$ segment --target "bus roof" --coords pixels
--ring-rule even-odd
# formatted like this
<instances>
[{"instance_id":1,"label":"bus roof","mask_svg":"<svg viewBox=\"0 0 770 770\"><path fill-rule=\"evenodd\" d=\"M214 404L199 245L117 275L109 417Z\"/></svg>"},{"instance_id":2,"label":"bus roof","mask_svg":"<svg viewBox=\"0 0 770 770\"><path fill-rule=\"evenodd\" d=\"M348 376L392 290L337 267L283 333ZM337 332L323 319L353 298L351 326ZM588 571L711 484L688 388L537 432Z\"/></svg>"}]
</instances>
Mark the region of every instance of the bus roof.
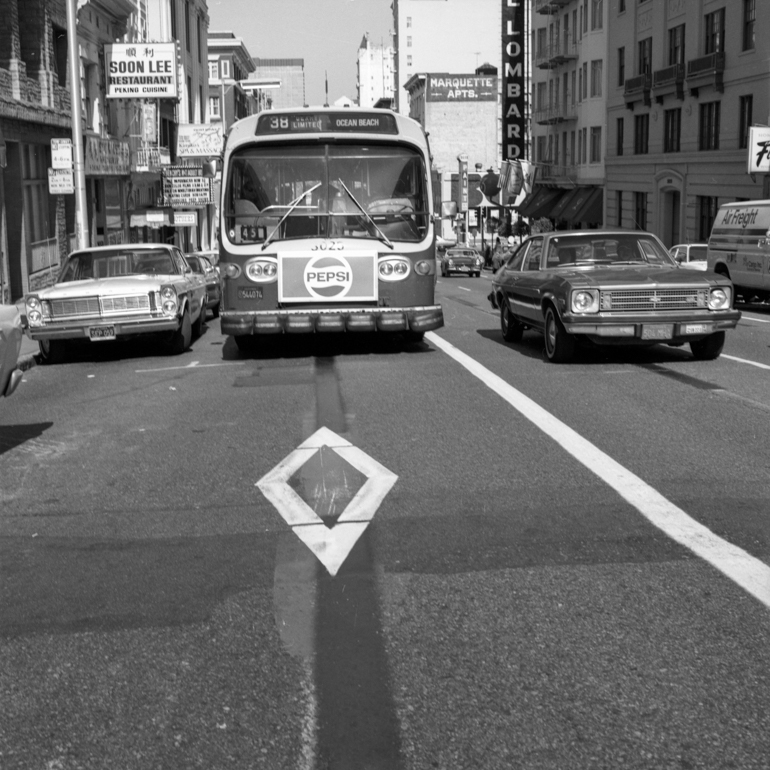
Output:
<instances>
[{"instance_id":1,"label":"bus roof","mask_svg":"<svg viewBox=\"0 0 770 770\"><path fill-rule=\"evenodd\" d=\"M298 139L311 137L315 139L325 135L339 135L343 133L351 138L372 140L374 134L378 137L390 135L426 148L427 140L421 125L413 119L386 109L372 108L305 107L266 110L238 121L229 129L226 149L230 151L242 144L254 141L255 137L269 141L284 138ZM290 128L269 128L274 117L290 119Z\"/></svg>"}]
</instances>

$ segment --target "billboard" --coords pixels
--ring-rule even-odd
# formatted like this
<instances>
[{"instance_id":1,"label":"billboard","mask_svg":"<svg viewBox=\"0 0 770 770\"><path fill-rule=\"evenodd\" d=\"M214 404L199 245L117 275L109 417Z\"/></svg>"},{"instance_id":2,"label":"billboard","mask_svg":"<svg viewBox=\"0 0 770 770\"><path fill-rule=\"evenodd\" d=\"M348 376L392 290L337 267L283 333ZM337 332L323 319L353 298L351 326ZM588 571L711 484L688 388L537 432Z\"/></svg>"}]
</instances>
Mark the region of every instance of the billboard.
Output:
<instances>
[{"instance_id":1,"label":"billboard","mask_svg":"<svg viewBox=\"0 0 770 770\"><path fill-rule=\"evenodd\" d=\"M427 75L426 96L426 102L464 102L497 101L497 76L468 74L462 75L451 75L447 73L440 73Z\"/></svg>"},{"instance_id":2,"label":"billboard","mask_svg":"<svg viewBox=\"0 0 770 770\"><path fill-rule=\"evenodd\" d=\"M176 43L163 43L105 44L105 73L107 98L136 99L151 98L162 99L178 97L177 81L177 59Z\"/></svg>"},{"instance_id":3,"label":"billboard","mask_svg":"<svg viewBox=\"0 0 770 770\"><path fill-rule=\"evenodd\" d=\"M502 160L513 160L525 157L526 126L525 115L525 0L502 0L502 53L503 75L502 100Z\"/></svg>"}]
</instances>

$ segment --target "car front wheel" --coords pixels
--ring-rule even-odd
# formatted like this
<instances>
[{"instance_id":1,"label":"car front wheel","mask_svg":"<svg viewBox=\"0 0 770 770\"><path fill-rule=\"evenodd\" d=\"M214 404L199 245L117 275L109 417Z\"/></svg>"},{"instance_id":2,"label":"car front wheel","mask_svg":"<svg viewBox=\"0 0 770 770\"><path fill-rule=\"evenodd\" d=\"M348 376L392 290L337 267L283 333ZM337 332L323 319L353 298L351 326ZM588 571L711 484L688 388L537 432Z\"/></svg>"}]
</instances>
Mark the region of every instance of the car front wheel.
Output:
<instances>
[{"instance_id":1,"label":"car front wheel","mask_svg":"<svg viewBox=\"0 0 770 770\"><path fill-rule=\"evenodd\" d=\"M524 327L512 315L507 300L503 298L500 310L500 317L502 336L506 342L520 342L522 338Z\"/></svg>"},{"instance_id":2,"label":"car front wheel","mask_svg":"<svg viewBox=\"0 0 770 770\"><path fill-rule=\"evenodd\" d=\"M66 344L64 340L56 340L42 339L38 341L39 343L40 362L47 365L60 364L65 362L67 355Z\"/></svg>"},{"instance_id":3,"label":"car front wheel","mask_svg":"<svg viewBox=\"0 0 770 770\"><path fill-rule=\"evenodd\" d=\"M690 342L691 352L696 360L713 360L719 357L723 349L725 341L725 331L712 334L700 340Z\"/></svg>"},{"instance_id":4,"label":"car front wheel","mask_svg":"<svg viewBox=\"0 0 770 770\"><path fill-rule=\"evenodd\" d=\"M190 318L189 309L186 309L178 329L173 333L168 347L171 354L179 355L185 352L190 345L192 340L192 326Z\"/></svg>"},{"instance_id":5,"label":"car front wheel","mask_svg":"<svg viewBox=\"0 0 770 770\"><path fill-rule=\"evenodd\" d=\"M575 341L566 331L564 327L553 308L549 307L546 312L545 323L545 350L548 360L554 363L565 363L571 361L574 356L575 350Z\"/></svg>"}]
</instances>

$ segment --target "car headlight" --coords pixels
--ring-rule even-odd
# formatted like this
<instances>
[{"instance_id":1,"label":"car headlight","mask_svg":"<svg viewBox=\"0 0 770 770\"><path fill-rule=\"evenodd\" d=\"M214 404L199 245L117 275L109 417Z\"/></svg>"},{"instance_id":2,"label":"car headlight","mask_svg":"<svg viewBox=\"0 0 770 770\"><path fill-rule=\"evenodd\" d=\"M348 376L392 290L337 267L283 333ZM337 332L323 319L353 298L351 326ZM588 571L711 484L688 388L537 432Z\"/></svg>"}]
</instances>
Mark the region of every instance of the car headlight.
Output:
<instances>
[{"instance_id":1,"label":"car headlight","mask_svg":"<svg viewBox=\"0 0 770 770\"><path fill-rule=\"evenodd\" d=\"M176 289L172 286L162 286L159 292L161 307L164 314L173 316L177 314L178 306L178 299Z\"/></svg>"},{"instance_id":2,"label":"car headlight","mask_svg":"<svg viewBox=\"0 0 770 770\"><path fill-rule=\"evenodd\" d=\"M378 265L379 279L385 281L393 282L405 279L411 273L411 263L407 258L399 256L389 256L380 259Z\"/></svg>"},{"instance_id":3,"label":"car headlight","mask_svg":"<svg viewBox=\"0 0 770 770\"><path fill-rule=\"evenodd\" d=\"M37 296L29 296L25 301L27 322L31 326L39 326L43 324L43 305Z\"/></svg>"},{"instance_id":4,"label":"car headlight","mask_svg":"<svg viewBox=\"0 0 770 770\"><path fill-rule=\"evenodd\" d=\"M571 311L575 313L595 313L599 311L599 290L589 289L573 291L571 297Z\"/></svg>"},{"instance_id":5,"label":"car headlight","mask_svg":"<svg viewBox=\"0 0 770 770\"><path fill-rule=\"evenodd\" d=\"M711 290L709 295L708 306L710 310L717 310L728 309L731 307L732 291L730 287L718 287Z\"/></svg>"},{"instance_id":6,"label":"car headlight","mask_svg":"<svg viewBox=\"0 0 770 770\"><path fill-rule=\"evenodd\" d=\"M448 265L453 267L454 263L453 259L449 258L448 261Z\"/></svg>"},{"instance_id":7,"label":"car headlight","mask_svg":"<svg viewBox=\"0 0 770 770\"><path fill-rule=\"evenodd\" d=\"M481 259L477 257L475 260L475 264L476 266L480 266L482 264L482 260Z\"/></svg>"},{"instance_id":8,"label":"car headlight","mask_svg":"<svg viewBox=\"0 0 770 770\"><path fill-rule=\"evenodd\" d=\"M244 272L247 278L253 282L260 283L270 283L277 280L277 259L270 257L261 257L248 261L244 266Z\"/></svg>"}]
</instances>

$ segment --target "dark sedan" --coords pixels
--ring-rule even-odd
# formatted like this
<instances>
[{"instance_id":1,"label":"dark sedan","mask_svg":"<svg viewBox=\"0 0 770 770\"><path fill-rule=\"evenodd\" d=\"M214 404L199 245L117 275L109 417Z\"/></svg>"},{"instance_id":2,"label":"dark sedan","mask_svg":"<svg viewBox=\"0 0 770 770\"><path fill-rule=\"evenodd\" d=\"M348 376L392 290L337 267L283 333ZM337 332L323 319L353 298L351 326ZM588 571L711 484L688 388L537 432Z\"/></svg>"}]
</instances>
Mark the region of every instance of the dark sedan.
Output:
<instances>
[{"instance_id":1,"label":"dark sedan","mask_svg":"<svg viewBox=\"0 0 770 770\"><path fill-rule=\"evenodd\" d=\"M199 253L191 253L184 256L194 272L203 276L206 283L206 310L210 309L215 317L219 316L221 300L221 292L220 275L218 270L212 263L209 258Z\"/></svg>"},{"instance_id":2,"label":"dark sedan","mask_svg":"<svg viewBox=\"0 0 770 770\"><path fill-rule=\"evenodd\" d=\"M566 362L573 358L577 343L600 345L650 345L661 343L676 346L688 343L694 357L703 360L716 359L721 353L725 339L725 330L735 328L742 314L734 308L734 292L731 280L716 274L680 270L659 238L648 232L584 230L540 234L527 238L494 276L489 299L494 309L499 309L503 338L510 342L520 341L525 330L532 329L545 335L545 354L551 362Z\"/></svg>"},{"instance_id":3,"label":"dark sedan","mask_svg":"<svg viewBox=\"0 0 770 770\"><path fill-rule=\"evenodd\" d=\"M454 247L446 250L441 260L441 275L445 277L453 273L460 273L480 277L483 264L483 260L481 256L475 249L466 247Z\"/></svg>"}]
</instances>

